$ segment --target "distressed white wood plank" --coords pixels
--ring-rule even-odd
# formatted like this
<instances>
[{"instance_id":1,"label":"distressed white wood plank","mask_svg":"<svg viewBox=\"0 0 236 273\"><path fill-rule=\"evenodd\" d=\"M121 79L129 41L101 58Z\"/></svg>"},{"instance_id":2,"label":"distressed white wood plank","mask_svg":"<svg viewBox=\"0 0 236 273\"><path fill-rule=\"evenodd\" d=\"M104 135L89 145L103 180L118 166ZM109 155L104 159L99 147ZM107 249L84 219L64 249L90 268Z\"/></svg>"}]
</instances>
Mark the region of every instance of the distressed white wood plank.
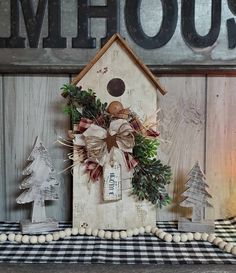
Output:
<instances>
[{"instance_id":1,"label":"distressed white wood plank","mask_svg":"<svg viewBox=\"0 0 236 273\"><path fill-rule=\"evenodd\" d=\"M63 161L66 157L68 151L54 143L59 135L65 136L69 126L69 120L62 112L62 108L63 98L60 97L60 87L65 83L69 82L69 76L27 76L22 75L18 76L4 76L5 105L7 106L5 112L5 128L6 170L6 180L7 220L18 220L29 217L30 209L23 209L16 203L15 199L19 194L19 186L22 179L21 173L26 165L26 160L33 146L36 136L39 136L45 144L52 159L56 170L58 172L64 169L65 165ZM59 220L65 220L70 219L71 203L70 192L71 194L70 175L67 173L58 176L61 183L59 195L60 201L50 202L47 211L47 215Z\"/></svg>"},{"instance_id":2,"label":"distressed white wood plank","mask_svg":"<svg viewBox=\"0 0 236 273\"><path fill-rule=\"evenodd\" d=\"M236 81L235 77L225 77L209 77L208 80L207 105L207 122L206 155L206 175L211 189L211 193L213 197L215 214L215 218L223 218L235 215L236 209L236 117L236 93L235 91Z\"/></svg>"},{"instance_id":3,"label":"distressed white wood plank","mask_svg":"<svg viewBox=\"0 0 236 273\"><path fill-rule=\"evenodd\" d=\"M143 120L148 116L153 116L154 121L156 118L155 113L157 106L157 97L159 93L148 78L146 74L135 64L131 58L120 46L117 42L114 42L101 58L97 61L85 76L79 81L78 86L82 86L85 89L91 88L103 102L120 101L125 108L129 107L138 114ZM79 226L86 222L91 227L110 229L123 229L146 225L150 224L154 226L156 219L156 208L149 202L138 202L135 197L130 195L131 187L130 175L126 177L123 176L122 189L122 199L116 202L104 203L102 199L102 183L94 183L90 185L88 183L89 178L85 174L83 166L77 166L74 168L73 189L73 226ZM123 95L119 97L114 97L109 94L107 90L107 83L114 78L120 78L125 82L126 89Z\"/></svg>"},{"instance_id":4,"label":"distressed white wood plank","mask_svg":"<svg viewBox=\"0 0 236 273\"><path fill-rule=\"evenodd\" d=\"M168 92L164 97L160 97L158 104L161 110L159 115L160 121L160 137L163 141L160 146L159 155L164 164L168 164L172 167L173 177L173 182L168 186L168 191L173 200L170 206L157 210L157 220L176 220L180 216L190 216L190 210L188 209L182 208L178 205L181 200L181 194L184 190L184 186L189 170L197 160L204 167L204 150L205 120L205 77L183 76L164 76L160 78L161 82Z\"/></svg>"},{"instance_id":5,"label":"distressed white wood plank","mask_svg":"<svg viewBox=\"0 0 236 273\"><path fill-rule=\"evenodd\" d=\"M2 87L2 75L0 75L0 126L1 130L0 135L0 220L5 220L6 210L5 204L6 200L5 191L5 156L4 137L4 104L3 99L4 95Z\"/></svg>"}]
</instances>

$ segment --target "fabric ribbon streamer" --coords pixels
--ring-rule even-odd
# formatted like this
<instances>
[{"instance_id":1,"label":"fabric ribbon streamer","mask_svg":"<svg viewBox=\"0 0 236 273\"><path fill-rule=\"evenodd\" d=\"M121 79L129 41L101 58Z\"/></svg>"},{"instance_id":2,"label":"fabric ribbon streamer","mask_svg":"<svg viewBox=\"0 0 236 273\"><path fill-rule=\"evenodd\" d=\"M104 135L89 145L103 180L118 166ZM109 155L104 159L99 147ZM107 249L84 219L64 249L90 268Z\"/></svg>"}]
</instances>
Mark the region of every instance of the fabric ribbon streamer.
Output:
<instances>
[{"instance_id":1,"label":"fabric ribbon streamer","mask_svg":"<svg viewBox=\"0 0 236 273\"><path fill-rule=\"evenodd\" d=\"M151 137L155 138L159 136L160 134L160 133L154 130L150 127L148 125L148 128L141 122L139 118L135 116L131 121L130 123L134 131L137 133L147 137Z\"/></svg>"},{"instance_id":2,"label":"fabric ribbon streamer","mask_svg":"<svg viewBox=\"0 0 236 273\"><path fill-rule=\"evenodd\" d=\"M101 166L97 163L93 161L89 160L88 160L85 162L86 166L86 172L88 172L90 177L93 182L96 182L100 177L101 179L101 177L103 173L103 167Z\"/></svg>"}]
</instances>

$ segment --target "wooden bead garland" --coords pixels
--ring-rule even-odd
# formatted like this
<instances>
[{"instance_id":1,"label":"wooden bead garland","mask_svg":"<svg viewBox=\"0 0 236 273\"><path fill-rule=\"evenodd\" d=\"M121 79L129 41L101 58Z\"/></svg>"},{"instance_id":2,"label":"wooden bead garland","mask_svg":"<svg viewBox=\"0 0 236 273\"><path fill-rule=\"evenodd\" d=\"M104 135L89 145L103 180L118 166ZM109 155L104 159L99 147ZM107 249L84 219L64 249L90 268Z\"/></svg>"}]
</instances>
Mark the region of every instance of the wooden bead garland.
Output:
<instances>
[{"instance_id":1,"label":"wooden bead garland","mask_svg":"<svg viewBox=\"0 0 236 273\"><path fill-rule=\"evenodd\" d=\"M223 241L224 240L218 237L214 234L201 233L197 232L195 233L191 233L171 234L162 230L157 227L147 226L143 227L119 231L108 231L81 227L79 228L67 228L64 230L56 231L51 234L41 235L36 236L36 235L29 236L29 235L16 234L12 233L8 234L0 233L0 243L6 242L7 240L11 242L16 242L26 244L42 244L47 243L68 237L72 236L83 235L92 236L96 237L97 236L101 238L110 239L116 240L139 235L139 234L150 233L164 241L168 243L172 242L179 243L195 240L200 240L207 241L217 246L224 251L231 254L236 256L236 245L232 243Z\"/></svg>"}]
</instances>

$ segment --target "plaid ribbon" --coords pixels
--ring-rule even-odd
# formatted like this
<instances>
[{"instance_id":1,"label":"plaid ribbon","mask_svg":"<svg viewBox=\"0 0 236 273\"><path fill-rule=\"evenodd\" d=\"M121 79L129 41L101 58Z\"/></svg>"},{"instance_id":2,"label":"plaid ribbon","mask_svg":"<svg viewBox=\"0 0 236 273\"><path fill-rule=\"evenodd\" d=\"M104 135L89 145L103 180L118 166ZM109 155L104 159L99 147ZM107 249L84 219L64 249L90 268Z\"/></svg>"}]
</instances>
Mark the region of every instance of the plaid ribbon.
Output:
<instances>
[{"instance_id":1,"label":"plaid ribbon","mask_svg":"<svg viewBox=\"0 0 236 273\"><path fill-rule=\"evenodd\" d=\"M126 160L127 166L129 171L133 169L138 165L138 161L135 159L134 158L132 155L126 152L124 154Z\"/></svg>"},{"instance_id":2,"label":"plaid ribbon","mask_svg":"<svg viewBox=\"0 0 236 273\"><path fill-rule=\"evenodd\" d=\"M87 130L93 122L92 120L85 118L81 118L80 122L76 124L74 124L74 129L75 133L81 134Z\"/></svg>"},{"instance_id":3,"label":"plaid ribbon","mask_svg":"<svg viewBox=\"0 0 236 273\"><path fill-rule=\"evenodd\" d=\"M160 133L150 128L148 129L145 128L145 126L143 126L142 122L136 117L134 117L132 121L131 119L131 123L130 121L132 127L136 133L146 136L150 137L154 137L155 138L159 136L160 134Z\"/></svg>"},{"instance_id":4,"label":"plaid ribbon","mask_svg":"<svg viewBox=\"0 0 236 273\"><path fill-rule=\"evenodd\" d=\"M132 119L130 123L135 132L143 135L146 135L146 129L138 118L136 118L136 117Z\"/></svg>"},{"instance_id":5,"label":"plaid ribbon","mask_svg":"<svg viewBox=\"0 0 236 273\"><path fill-rule=\"evenodd\" d=\"M147 132L147 136L152 137L156 137L160 136L160 133L159 132L152 129L148 129Z\"/></svg>"},{"instance_id":6,"label":"plaid ribbon","mask_svg":"<svg viewBox=\"0 0 236 273\"><path fill-rule=\"evenodd\" d=\"M86 118L81 118L80 122L76 124L74 124L74 129L75 133L80 134L81 134L87 130L89 128L91 124L95 124L101 127L104 127L105 125L105 121L104 116L100 115L100 116L93 120Z\"/></svg>"},{"instance_id":7,"label":"plaid ribbon","mask_svg":"<svg viewBox=\"0 0 236 273\"><path fill-rule=\"evenodd\" d=\"M94 182L98 181L101 177L103 173L103 167L97 163L93 161L89 160L87 161L86 162L86 171L89 175L92 181Z\"/></svg>"}]
</instances>

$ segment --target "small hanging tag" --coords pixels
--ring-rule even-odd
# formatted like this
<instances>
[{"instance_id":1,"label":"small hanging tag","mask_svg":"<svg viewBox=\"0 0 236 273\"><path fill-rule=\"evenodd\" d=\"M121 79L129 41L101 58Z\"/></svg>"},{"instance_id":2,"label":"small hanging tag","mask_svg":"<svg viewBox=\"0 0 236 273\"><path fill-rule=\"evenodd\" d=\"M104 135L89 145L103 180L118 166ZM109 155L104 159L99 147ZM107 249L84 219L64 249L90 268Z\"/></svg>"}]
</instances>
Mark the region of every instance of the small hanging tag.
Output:
<instances>
[{"instance_id":1,"label":"small hanging tag","mask_svg":"<svg viewBox=\"0 0 236 273\"><path fill-rule=\"evenodd\" d=\"M104 201L116 201L121 199L122 195L122 183L121 170L121 166L116 162L112 162L114 163L107 163L104 167L104 184L103 197Z\"/></svg>"}]
</instances>

